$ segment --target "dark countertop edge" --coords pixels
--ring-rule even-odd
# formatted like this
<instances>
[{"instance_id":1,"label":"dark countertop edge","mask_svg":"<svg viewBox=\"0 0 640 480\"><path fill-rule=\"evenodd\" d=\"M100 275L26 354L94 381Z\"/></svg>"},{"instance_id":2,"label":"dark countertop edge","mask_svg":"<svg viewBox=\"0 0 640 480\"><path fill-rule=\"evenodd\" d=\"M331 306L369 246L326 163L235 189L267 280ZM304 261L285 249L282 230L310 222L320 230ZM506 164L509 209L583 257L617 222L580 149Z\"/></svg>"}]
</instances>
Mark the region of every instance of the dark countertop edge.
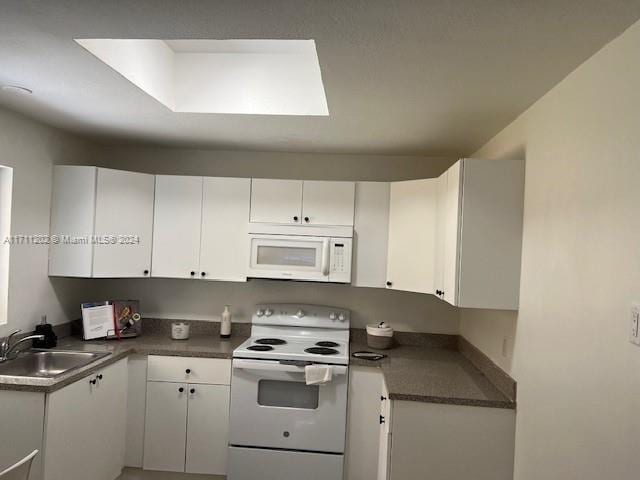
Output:
<instances>
[{"instance_id":1,"label":"dark countertop edge","mask_svg":"<svg viewBox=\"0 0 640 480\"><path fill-rule=\"evenodd\" d=\"M0 391L17 391L43 393L51 393L86 377L97 371L133 354L208 358L232 359L232 352L214 352L203 350L190 350L180 351L173 349L165 349L160 346L131 346L129 347L123 347L119 350L113 352L109 355L98 360L81 370L73 373L66 377L58 379L46 379L53 383L37 385L31 385L24 383L4 383L0 381Z\"/></svg>"},{"instance_id":2,"label":"dark countertop edge","mask_svg":"<svg viewBox=\"0 0 640 480\"><path fill-rule=\"evenodd\" d=\"M448 397L424 396L407 394L391 393L389 395L390 400L419 402L439 404L446 404L462 406L470 406L490 408L509 409L516 410L516 403L509 400L502 401L496 400L486 400L462 398Z\"/></svg>"}]
</instances>

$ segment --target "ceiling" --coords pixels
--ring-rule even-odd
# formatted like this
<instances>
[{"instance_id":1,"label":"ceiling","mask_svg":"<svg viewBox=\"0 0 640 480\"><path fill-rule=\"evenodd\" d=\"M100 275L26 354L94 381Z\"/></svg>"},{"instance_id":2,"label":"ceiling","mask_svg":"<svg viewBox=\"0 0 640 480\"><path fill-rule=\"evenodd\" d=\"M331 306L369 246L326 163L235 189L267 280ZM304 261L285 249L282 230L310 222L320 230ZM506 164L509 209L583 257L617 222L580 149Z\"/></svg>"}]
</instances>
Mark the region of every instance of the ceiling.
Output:
<instances>
[{"instance_id":1,"label":"ceiling","mask_svg":"<svg viewBox=\"0 0 640 480\"><path fill-rule=\"evenodd\" d=\"M0 84L19 84L35 91L31 97L0 92L0 104L61 128L101 140L229 149L454 156L472 153L597 50L640 18L640 3L636 0L412 0L135 0L1 0L0 5ZM173 113L78 45L73 38L230 39L315 39L330 115L322 117Z\"/></svg>"}]
</instances>

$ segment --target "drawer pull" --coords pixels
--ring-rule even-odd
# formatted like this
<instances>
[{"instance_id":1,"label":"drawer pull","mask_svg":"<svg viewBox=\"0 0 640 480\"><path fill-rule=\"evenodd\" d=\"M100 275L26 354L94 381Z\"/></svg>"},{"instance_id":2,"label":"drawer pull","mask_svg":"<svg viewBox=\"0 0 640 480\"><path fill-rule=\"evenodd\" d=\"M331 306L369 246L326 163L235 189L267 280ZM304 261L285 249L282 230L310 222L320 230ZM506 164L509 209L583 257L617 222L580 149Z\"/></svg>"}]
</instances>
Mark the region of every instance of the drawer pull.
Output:
<instances>
[{"instance_id":1,"label":"drawer pull","mask_svg":"<svg viewBox=\"0 0 640 480\"><path fill-rule=\"evenodd\" d=\"M186 374L190 374L191 373L191 369L188 368L185 370Z\"/></svg>"}]
</instances>

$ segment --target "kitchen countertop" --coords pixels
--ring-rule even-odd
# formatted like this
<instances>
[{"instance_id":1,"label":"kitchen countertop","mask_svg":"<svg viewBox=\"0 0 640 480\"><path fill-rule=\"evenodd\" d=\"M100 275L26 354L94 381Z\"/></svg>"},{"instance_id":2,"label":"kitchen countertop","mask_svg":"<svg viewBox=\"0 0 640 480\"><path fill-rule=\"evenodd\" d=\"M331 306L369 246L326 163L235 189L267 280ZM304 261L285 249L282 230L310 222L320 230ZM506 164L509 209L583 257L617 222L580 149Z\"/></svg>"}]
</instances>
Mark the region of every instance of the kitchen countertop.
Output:
<instances>
[{"instance_id":1,"label":"kitchen countertop","mask_svg":"<svg viewBox=\"0 0 640 480\"><path fill-rule=\"evenodd\" d=\"M382 370L391 400L421 401L420 402L515 409L516 403L500 392L468 359L455 349L400 345L388 350L377 350L369 348L366 344L351 342L350 353L361 351L371 351L388 355L384 359L376 361L366 360L350 357L350 365L377 367Z\"/></svg>"},{"instance_id":2,"label":"kitchen countertop","mask_svg":"<svg viewBox=\"0 0 640 480\"><path fill-rule=\"evenodd\" d=\"M384 360L372 361L350 357L350 365L354 365L381 368L391 399L514 409L515 403L504 395L475 367L459 352L453 349L402 345L383 351L371 349L364 343L351 342L350 353L363 350L380 352L389 355ZM233 350L248 338L240 335L225 340L210 334L193 335L187 340L171 340L166 333L158 334L145 334L133 339L84 341L77 337L66 337L59 340L57 350L68 350L101 352L110 351L110 355L85 366L54 378L32 378L0 376L0 390L13 390L50 393L74 382L131 354L141 354L187 356L211 358L231 358Z\"/></svg>"},{"instance_id":3,"label":"kitchen countertop","mask_svg":"<svg viewBox=\"0 0 640 480\"><path fill-rule=\"evenodd\" d=\"M212 358L231 358L233 350L239 345L246 340L246 336L234 336L229 339L222 339L216 336L208 335L193 335L189 340L172 340L165 334L146 334L139 337L119 340L105 340L85 341L77 337L67 337L60 339L57 347L53 350L67 350L101 352L108 351L112 354L80 368L54 378L33 378L0 376L0 390L13 390L50 393L74 382L131 354L144 354L178 356L186 356Z\"/></svg>"}]
</instances>

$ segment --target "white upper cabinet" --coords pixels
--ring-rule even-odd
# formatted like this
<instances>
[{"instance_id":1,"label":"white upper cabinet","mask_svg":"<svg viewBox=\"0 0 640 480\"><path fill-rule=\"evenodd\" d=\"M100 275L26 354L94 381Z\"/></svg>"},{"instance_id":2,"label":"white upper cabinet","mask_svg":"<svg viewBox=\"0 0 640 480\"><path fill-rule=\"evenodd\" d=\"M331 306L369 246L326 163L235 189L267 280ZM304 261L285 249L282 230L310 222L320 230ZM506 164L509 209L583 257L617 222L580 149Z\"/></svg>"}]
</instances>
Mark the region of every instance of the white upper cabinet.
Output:
<instances>
[{"instance_id":1,"label":"white upper cabinet","mask_svg":"<svg viewBox=\"0 0 640 480\"><path fill-rule=\"evenodd\" d=\"M253 179L251 182L251 208L250 221L260 223L298 224L302 223L302 209L303 181L297 180Z\"/></svg>"},{"instance_id":2,"label":"white upper cabinet","mask_svg":"<svg viewBox=\"0 0 640 480\"><path fill-rule=\"evenodd\" d=\"M311 225L330 225L353 226L354 222L354 208L355 186L355 182L313 181L303 181L303 190L302 217L304 223Z\"/></svg>"},{"instance_id":3,"label":"white upper cabinet","mask_svg":"<svg viewBox=\"0 0 640 480\"><path fill-rule=\"evenodd\" d=\"M354 214L355 182L254 179L251 182L251 206L250 221L258 223L353 226Z\"/></svg>"},{"instance_id":4,"label":"white upper cabinet","mask_svg":"<svg viewBox=\"0 0 640 480\"><path fill-rule=\"evenodd\" d=\"M152 277L193 278L199 274L201 225L202 221L202 205L203 177L162 175L157 175L155 199L153 241Z\"/></svg>"},{"instance_id":5,"label":"white upper cabinet","mask_svg":"<svg viewBox=\"0 0 640 480\"><path fill-rule=\"evenodd\" d=\"M200 249L200 272L201 278L212 280L246 281L246 273L249 263L249 249L248 222L250 206L250 200L251 180L246 178L211 178L205 177L203 183L202 218L202 229Z\"/></svg>"},{"instance_id":6,"label":"white upper cabinet","mask_svg":"<svg viewBox=\"0 0 640 480\"><path fill-rule=\"evenodd\" d=\"M154 175L92 167L56 166L54 172L51 223L50 234L60 236L60 244L51 244L49 254L49 276L96 277L148 277L151 265L151 256L154 190Z\"/></svg>"},{"instance_id":7,"label":"white upper cabinet","mask_svg":"<svg viewBox=\"0 0 640 480\"><path fill-rule=\"evenodd\" d=\"M355 259L352 272L352 286L384 288L387 280L387 261L389 216L390 182L357 182L356 187L353 250L353 255Z\"/></svg>"},{"instance_id":8,"label":"white upper cabinet","mask_svg":"<svg viewBox=\"0 0 640 480\"><path fill-rule=\"evenodd\" d=\"M513 310L518 309L519 297L524 190L524 161L463 159L455 164L439 178L436 251L435 249L435 294L453 305L465 308L504 309Z\"/></svg>"},{"instance_id":9,"label":"white upper cabinet","mask_svg":"<svg viewBox=\"0 0 640 480\"><path fill-rule=\"evenodd\" d=\"M387 288L423 293L434 293L434 263L436 212L436 201L438 181L435 179L392 182L390 192L389 231L387 269Z\"/></svg>"},{"instance_id":10,"label":"white upper cabinet","mask_svg":"<svg viewBox=\"0 0 640 480\"><path fill-rule=\"evenodd\" d=\"M152 273L153 277L194 278L214 280L246 281L249 251L247 230L250 199L250 179L233 178L169 176L157 176L154 231L153 266Z\"/></svg>"}]
</instances>

